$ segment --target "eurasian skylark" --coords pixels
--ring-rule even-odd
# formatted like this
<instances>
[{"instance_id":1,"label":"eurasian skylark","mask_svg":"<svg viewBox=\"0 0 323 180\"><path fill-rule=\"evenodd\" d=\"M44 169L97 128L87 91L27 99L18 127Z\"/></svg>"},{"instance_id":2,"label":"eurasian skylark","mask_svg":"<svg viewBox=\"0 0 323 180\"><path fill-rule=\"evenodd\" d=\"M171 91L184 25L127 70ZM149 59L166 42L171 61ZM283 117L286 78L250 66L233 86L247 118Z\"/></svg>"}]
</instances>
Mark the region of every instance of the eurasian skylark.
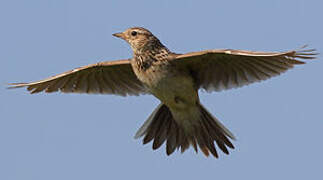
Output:
<instances>
[{"instance_id":1,"label":"eurasian skylark","mask_svg":"<svg viewBox=\"0 0 323 180\"><path fill-rule=\"evenodd\" d=\"M156 108L136 134L135 139L144 136L143 143L145 144L153 140L153 149L158 149L166 140L166 150L168 156L176 149L180 149L183 153L191 144L197 153L198 146L207 157L211 153L214 157L218 157L215 144L225 153L229 154L228 148L235 148L229 139L235 139L233 134L202 106L199 99L198 90L203 89L207 91L219 91L243 86L279 75L296 65L305 63L299 59L314 59L316 54L314 49L282 52L259 52L225 49L203 51L184 54L177 54L170 51L148 30L140 27L135 27L113 35L122 39L129 43L133 51L133 57L129 59L113 61L107 61L82 67L39 81L28 83L13 83L11 88L28 87L27 89L33 93L44 91L48 93L59 91L66 93L88 93L111 94L124 96L129 95L152 94L161 101L160 105Z\"/></svg>"}]
</instances>

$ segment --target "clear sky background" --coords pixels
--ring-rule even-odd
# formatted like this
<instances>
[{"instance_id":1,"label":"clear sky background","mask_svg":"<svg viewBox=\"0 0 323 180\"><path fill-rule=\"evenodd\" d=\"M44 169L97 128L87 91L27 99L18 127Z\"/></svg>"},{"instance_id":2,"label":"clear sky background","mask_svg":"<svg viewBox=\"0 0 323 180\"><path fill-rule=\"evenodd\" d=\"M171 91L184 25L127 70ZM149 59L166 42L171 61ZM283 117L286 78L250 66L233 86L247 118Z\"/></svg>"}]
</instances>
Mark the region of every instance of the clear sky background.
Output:
<instances>
[{"instance_id":1,"label":"clear sky background","mask_svg":"<svg viewBox=\"0 0 323 180\"><path fill-rule=\"evenodd\" d=\"M323 159L323 106L323 58L320 54L316 60L295 68L281 76L245 87L218 93L209 93L201 92L201 102L234 133L238 140L234 142L236 147L228 156L222 153L219 159L207 158L191 149L183 154L176 152L170 156L166 155L164 146L156 151L151 150L151 144L143 146L141 140L134 140L133 135L160 102L151 95L136 97L120 97L112 95L88 95L55 93L30 95L25 89L9 90L5 89L8 82L21 82L37 80L81 66L101 61L127 58L133 56L130 47L123 41L110 35L133 26L140 26L148 28L172 51L183 53L205 49L226 48L267 51L280 51L298 48L306 44L322 53L323 47L323 11L323 1L315 0L266 0L186 1L152 1L60 0L8 0L0 2L0 113L0 180L76 180L131 179L288 179L323 179Z\"/></svg>"}]
</instances>

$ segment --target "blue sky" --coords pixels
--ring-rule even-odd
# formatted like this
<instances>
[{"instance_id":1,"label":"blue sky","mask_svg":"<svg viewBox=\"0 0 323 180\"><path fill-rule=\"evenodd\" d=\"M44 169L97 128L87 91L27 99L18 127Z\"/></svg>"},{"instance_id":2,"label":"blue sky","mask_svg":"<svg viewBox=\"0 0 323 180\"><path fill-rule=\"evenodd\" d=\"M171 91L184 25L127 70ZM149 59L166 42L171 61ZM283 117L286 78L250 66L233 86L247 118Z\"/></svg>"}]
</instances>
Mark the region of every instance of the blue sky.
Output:
<instances>
[{"instance_id":1,"label":"blue sky","mask_svg":"<svg viewBox=\"0 0 323 180\"><path fill-rule=\"evenodd\" d=\"M127 98L110 95L63 94L59 93L29 95L25 89L9 90L5 89L8 82L20 82L37 80L81 66L105 60L113 60L127 58L132 55L128 44L110 35L133 26L142 26L149 29L171 50L180 53L218 48L226 48L267 51L275 51L295 49L307 44L319 51L323 50L322 35L323 1L313 0L279 0L263 1L255 0L233 1L149 1L61 0L32 0L24 1L9 0L0 2L0 60L1 75L0 102L0 180L25 180L116 179L205 179L322 179L323 125L322 107L323 97L322 69L323 63L322 54L316 60L295 68L281 76L245 87L218 93L200 93L201 102L234 133L238 140L234 142L236 148L228 156L222 153L219 159L206 158L200 153L196 154L191 149L183 154L178 152L166 157L165 147L153 152L150 144L143 146L140 140L133 139L135 132L159 103L153 96L127 97Z\"/></svg>"}]
</instances>

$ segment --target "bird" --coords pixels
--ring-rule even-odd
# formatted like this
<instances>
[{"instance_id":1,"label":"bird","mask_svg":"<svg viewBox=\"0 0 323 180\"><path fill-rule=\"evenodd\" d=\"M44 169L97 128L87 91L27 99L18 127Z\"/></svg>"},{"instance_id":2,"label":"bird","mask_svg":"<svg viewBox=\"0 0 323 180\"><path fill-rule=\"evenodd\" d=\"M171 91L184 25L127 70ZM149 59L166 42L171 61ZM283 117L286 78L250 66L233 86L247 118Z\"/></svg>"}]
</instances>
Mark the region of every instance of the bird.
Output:
<instances>
[{"instance_id":1,"label":"bird","mask_svg":"<svg viewBox=\"0 0 323 180\"><path fill-rule=\"evenodd\" d=\"M10 88L17 88L26 87L32 94L42 92L50 93L58 91L64 93L109 94L124 96L149 94L159 99L160 103L135 134L135 138L142 138L143 144L151 142L153 151L160 148L162 144L166 143L166 154L170 155L176 150L183 152L191 146L196 152L200 151L206 156L212 154L215 158L219 157L218 148L225 154L229 154L229 150L235 148L232 142L236 139L232 132L226 128L223 124L204 107L200 101L199 94L199 89L209 92L226 90L240 87L265 80L283 73L297 65L305 64L304 60L315 59L317 54L315 49L308 49L304 47L300 49L282 52L267 52L225 49L214 49L182 54L172 52L154 35L147 29L140 27L133 27L121 32L112 35L122 39L130 45L134 56L128 59L101 62L77 68L42 80L28 83L10 83Z\"/></svg>"}]
</instances>

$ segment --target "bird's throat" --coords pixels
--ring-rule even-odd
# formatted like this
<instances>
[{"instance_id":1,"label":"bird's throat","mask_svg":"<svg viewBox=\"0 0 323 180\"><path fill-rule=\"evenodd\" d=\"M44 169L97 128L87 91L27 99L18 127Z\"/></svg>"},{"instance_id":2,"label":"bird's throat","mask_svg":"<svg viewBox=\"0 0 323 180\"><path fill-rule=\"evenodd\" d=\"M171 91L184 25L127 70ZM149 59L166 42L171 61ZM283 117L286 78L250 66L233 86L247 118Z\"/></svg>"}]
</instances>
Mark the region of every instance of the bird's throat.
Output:
<instances>
[{"instance_id":1,"label":"bird's throat","mask_svg":"<svg viewBox=\"0 0 323 180\"><path fill-rule=\"evenodd\" d=\"M140 51L134 52L134 59L139 69L144 71L148 69L153 65L156 65L163 64L168 58L169 53L170 55L170 51L164 46L160 47L158 47L147 49L143 51Z\"/></svg>"}]
</instances>

